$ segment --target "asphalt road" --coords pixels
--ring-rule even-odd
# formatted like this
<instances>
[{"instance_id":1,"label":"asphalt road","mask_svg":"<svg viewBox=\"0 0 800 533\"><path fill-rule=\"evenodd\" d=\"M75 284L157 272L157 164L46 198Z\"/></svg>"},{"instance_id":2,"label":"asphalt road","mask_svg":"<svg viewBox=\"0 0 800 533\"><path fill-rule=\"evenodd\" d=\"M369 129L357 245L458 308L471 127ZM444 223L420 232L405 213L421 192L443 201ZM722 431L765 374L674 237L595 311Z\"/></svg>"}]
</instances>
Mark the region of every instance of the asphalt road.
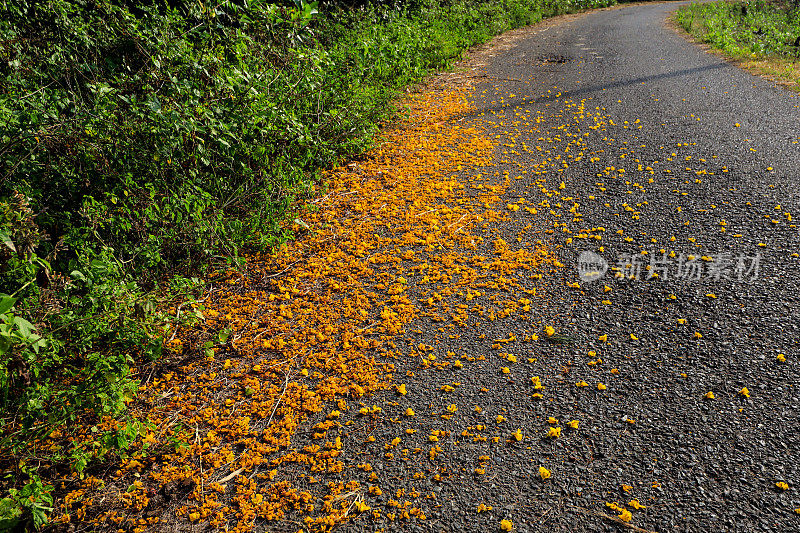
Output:
<instances>
[{"instance_id":1,"label":"asphalt road","mask_svg":"<svg viewBox=\"0 0 800 533\"><path fill-rule=\"evenodd\" d=\"M421 493L435 493L437 503L426 506L427 521L380 524L389 530L464 531L480 528L498 530L501 519L509 519L517 531L615 531L624 528L601 514L620 515L606 504L616 502L632 512L631 524L649 531L800 531L800 436L799 263L800 241L795 223L800 214L800 98L742 70L688 41L664 21L678 3L656 3L593 12L543 29L533 28L511 48L493 56L475 93L475 115L499 141L494 166L485 173L509 171L508 201L523 198L538 209L536 216L522 210L492 231L510 243L524 230L558 254L565 266L529 283L540 290L533 311L535 327L554 326L561 341L508 347L521 358L536 359L527 369L500 374L490 344L528 326L513 319L481 323L460 338L434 340L436 324L421 325L416 342L438 343L437 350L488 354L458 378L461 385L443 399L437 389L447 379L423 373L405 379L410 391L398 407L446 402L464 407L449 422L453 434L504 413L512 426L546 434L549 427L564 426L562 438L540 438L519 447L453 442L439 460L449 467L450 476L438 482L428 478L413 482ZM609 269L599 280L580 279L577 258L586 250L608 263ZM405 469L375 460L376 471L402 488L410 482ZM530 377L536 374L546 386L543 401L531 400ZM374 523L356 519L346 530L374 530ZM553 476L543 482L537 467L546 466ZM486 465L487 475L473 476L475 465ZM490 512L476 513L479 504L493 505ZM565 426L569 420L580 420L578 431ZM637 510L628 503L634 498L647 508ZM483 406L483 415L468 410L472 404ZM388 423L384 441L396 432ZM432 417L429 430L442 423Z\"/></svg>"}]
</instances>

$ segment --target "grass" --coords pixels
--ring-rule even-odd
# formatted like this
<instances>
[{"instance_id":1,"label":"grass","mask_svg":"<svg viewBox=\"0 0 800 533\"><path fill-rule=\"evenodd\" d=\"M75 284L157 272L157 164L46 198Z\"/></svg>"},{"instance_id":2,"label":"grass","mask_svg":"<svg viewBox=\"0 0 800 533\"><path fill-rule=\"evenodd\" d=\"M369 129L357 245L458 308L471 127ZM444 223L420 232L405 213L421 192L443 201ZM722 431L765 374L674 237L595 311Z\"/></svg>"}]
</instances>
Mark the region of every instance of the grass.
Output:
<instances>
[{"instance_id":1,"label":"grass","mask_svg":"<svg viewBox=\"0 0 800 533\"><path fill-rule=\"evenodd\" d=\"M800 90L800 6L784 2L747 1L743 2L720 1L711 3L695 3L681 8L675 14L675 20L684 30L697 39L720 51L739 65L755 74L767 77L794 90Z\"/></svg>"}]
</instances>

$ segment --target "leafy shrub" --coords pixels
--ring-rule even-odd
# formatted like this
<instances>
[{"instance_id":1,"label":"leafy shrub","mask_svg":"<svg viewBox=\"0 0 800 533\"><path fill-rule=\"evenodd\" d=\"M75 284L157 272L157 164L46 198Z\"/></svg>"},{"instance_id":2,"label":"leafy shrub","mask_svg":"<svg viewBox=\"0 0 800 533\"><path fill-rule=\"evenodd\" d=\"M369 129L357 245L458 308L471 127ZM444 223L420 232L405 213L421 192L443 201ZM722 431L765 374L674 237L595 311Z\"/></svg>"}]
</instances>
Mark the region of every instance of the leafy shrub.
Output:
<instances>
[{"instance_id":1,"label":"leafy shrub","mask_svg":"<svg viewBox=\"0 0 800 533\"><path fill-rule=\"evenodd\" d=\"M794 59L800 58L800 4L767 3L761 0L740 2L721 2L694 4L681 8L676 14L677 20L685 30L705 41L734 55L753 57L776 56Z\"/></svg>"},{"instance_id":2,"label":"leafy shrub","mask_svg":"<svg viewBox=\"0 0 800 533\"><path fill-rule=\"evenodd\" d=\"M43 483L39 477L34 474L29 474L30 480L23 485L21 489L12 488L6 497L0 499L0 531L18 531L31 525L34 529L38 529L47 523L47 515L52 509L53 499L50 493L53 487Z\"/></svg>"}]
</instances>

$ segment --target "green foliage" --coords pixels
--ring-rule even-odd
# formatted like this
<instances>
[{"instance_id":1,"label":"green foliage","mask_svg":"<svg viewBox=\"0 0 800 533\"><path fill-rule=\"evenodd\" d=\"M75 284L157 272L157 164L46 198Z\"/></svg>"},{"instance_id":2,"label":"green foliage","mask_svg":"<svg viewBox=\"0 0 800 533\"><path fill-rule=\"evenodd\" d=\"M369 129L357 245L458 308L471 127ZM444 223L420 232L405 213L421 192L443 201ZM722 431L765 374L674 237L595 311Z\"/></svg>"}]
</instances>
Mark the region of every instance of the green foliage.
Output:
<instances>
[{"instance_id":1,"label":"green foliage","mask_svg":"<svg viewBox=\"0 0 800 533\"><path fill-rule=\"evenodd\" d=\"M38 530L47 523L48 512L52 511L53 499L51 493L53 487L43 483L39 477L27 471L28 481L19 489L13 488L9 490L8 496L0 499L0 531L25 531L31 529Z\"/></svg>"},{"instance_id":2,"label":"green foliage","mask_svg":"<svg viewBox=\"0 0 800 533\"><path fill-rule=\"evenodd\" d=\"M676 18L685 30L703 40L736 56L758 57L773 56L797 59L800 55L800 9L799 5L769 3L759 1L698 3L686 6L677 11Z\"/></svg>"}]
</instances>

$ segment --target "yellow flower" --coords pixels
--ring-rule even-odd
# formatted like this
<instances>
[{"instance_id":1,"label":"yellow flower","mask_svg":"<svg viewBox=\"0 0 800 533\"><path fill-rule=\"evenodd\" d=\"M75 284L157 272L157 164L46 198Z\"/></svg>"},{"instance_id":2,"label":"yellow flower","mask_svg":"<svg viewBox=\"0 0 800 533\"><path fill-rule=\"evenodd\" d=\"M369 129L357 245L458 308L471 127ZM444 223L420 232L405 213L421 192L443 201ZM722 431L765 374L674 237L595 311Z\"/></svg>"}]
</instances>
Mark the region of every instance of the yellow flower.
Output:
<instances>
[{"instance_id":1,"label":"yellow flower","mask_svg":"<svg viewBox=\"0 0 800 533\"><path fill-rule=\"evenodd\" d=\"M568 423L568 424L570 428L574 429L578 429L579 425L579 421L577 420L573 420Z\"/></svg>"},{"instance_id":2,"label":"yellow flower","mask_svg":"<svg viewBox=\"0 0 800 533\"><path fill-rule=\"evenodd\" d=\"M501 530L506 531L510 531L514 528L512 522L506 519L502 519L504 520L501 520L500 525Z\"/></svg>"},{"instance_id":3,"label":"yellow flower","mask_svg":"<svg viewBox=\"0 0 800 533\"><path fill-rule=\"evenodd\" d=\"M540 465L539 470L539 475L543 480L547 479L551 477L551 471L546 468Z\"/></svg>"},{"instance_id":4,"label":"yellow flower","mask_svg":"<svg viewBox=\"0 0 800 533\"><path fill-rule=\"evenodd\" d=\"M364 512L370 510L371 508L370 506L366 504L362 501L356 501L355 504L356 509L360 512Z\"/></svg>"},{"instance_id":5,"label":"yellow flower","mask_svg":"<svg viewBox=\"0 0 800 533\"><path fill-rule=\"evenodd\" d=\"M561 435L561 429L563 429L559 426L560 427L551 427L548 432L547 437L554 438L559 438Z\"/></svg>"},{"instance_id":6,"label":"yellow flower","mask_svg":"<svg viewBox=\"0 0 800 533\"><path fill-rule=\"evenodd\" d=\"M777 356L777 360L782 363L786 362L786 358L784 354L783 353L779 353Z\"/></svg>"},{"instance_id":7,"label":"yellow flower","mask_svg":"<svg viewBox=\"0 0 800 533\"><path fill-rule=\"evenodd\" d=\"M588 385L589 384L582 380L575 384L577 388L578 387L587 387Z\"/></svg>"},{"instance_id":8,"label":"yellow flower","mask_svg":"<svg viewBox=\"0 0 800 533\"><path fill-rule=\"evenodd\" d=\"M784 491L789 489L789 485L783 481L775 483L776 487Z\"/></svg>"},{"instance_id":9,"label":"yellow flower","mask_svg":"<svg viewBox=\"0 0 800 533\"><path fill-rule=\"evenodd\" d=\"M455 413L457 410L457 406L454 404L450 404L447 408L448 411L452 413Z\"/></svg>"},{"instance_id":10,"label":"yellow flower","mask_svg":"<svg viewBox=\"0 0 800 533\"><path fill-rule=\"evenodd\" d=\"M600 341L605 342L608 340L608 335L606 334L602 334L604 335L600 335L598 338Z\"/></svg>"},{"instance_id":11,"label":"yellow flower","mask_svg":"<svg viewBox=\"0 0 800 533\"><path fill-rule=\"evenodd\" d=\"M415 413L412 408L409 407L405 412L405 415L409 417L411 417L415 415Z\"/></svg>"},{"instance_id":12,"label":"yellow flower","mask_svg":"<svg viewBox=\"0 0 800 533\"><path fill-rule=\"evenodd\" d=\"M630 335L631 340L638 340L638 336L637 338L632 332Z\"/></svg>"},{"instance_id":13,"label":"yellow flower","mask_svg":"<svg viewBox=\"0 0 800 533\"><path fill-rule=\"evenodd\" d=\"M743 387L739 392L739 394L747 398L751 397L750 396L750 393L747 387Z\"/></svg>"},{"instance_id":14,"label":"yellow flower","mask_svg":"<svg viewBox=\"0 0 800 533\"><path fill-rule=\"evenodd\" d=\"M617 517L626 522L630 522L632 518L632 513L628 510L626 509L622 509L621 513Z\"/></svg>"},{"instance_id":15,"label":"yellow flower","mask_svg":"<svg viewBox=\"0 0 800 533\"><path fill-rule=\"evenodd\" d=\"M521 430L522 429L517 429L513 434L512 432L512 437L518 442L522 440L523 436Z\"/></svg>"},{"instance_id":16,"label":"yellow flower","mask_svg":"<svg viewBox=\"0 0 800 533\"><path fill-rule=\"evenodd\" d=\"M629 501L628 505L638 510L646 508L647 507L643 505L636 499Z\"/></svg>"},{"instance_id":17,"label":"yellow flower","mask_svg":"<svg viewBox=\"0 0 800 533\"><path fill-rule=\"evenodd\" d=\"M510 369L507 367L501 367L501 372L505 374L506 374L510 373Z\"/></svg>"},{"instance_id":18,"label":"yellow flower","mask_svg":"<svg viewBox=\"0 0 800 533\"><path fill-rule=\"evenodd\" d=\"M547 325L544 330L545 334L549 337L553 336L555 333L555 329L551 326Z\"/></svg>"},{"instance_id":19,"label":"yellow flower","mask_svg":"<svg viewBox=\"0 0 800 533\"><path fill-rule=\"evenodd\" d=\"M459 360L456 360L453 364L454 367L457 368L461 368L463 367L463 363Z\"/></svg>"},{"instance_id":20,"label":"yellow flower","mask_svg":"<svg viewBox=\"0 0 800 533\"><path fill-rule=\"evenodd\" d=\"M706 399L711 400L715 399L715 396L713 392L711 390L704 395L705 400Z\"/></svg>"},{"instance_id":21,"label":"yellow flower","mask_svg":"<svg viewBox=\"0 0 800 533\"><path fill-rule=\"evenodd\" d=\"M498 424L503 422L507 419L502 415L497 415L496 420L496 421Z\"/></svg>"},{"instance_id":22,"label":"yellow flower","mask_svg":"<svg viewBox=\"0 0 800 533\"><path fill-rule=\"evenodd\" d=\"M694 334L694 337L698 339L702 338L702 334L701 333L696 331Z\"/></svg>"},{"instance_id":23,"label":"yellow flower","mask_svg":"<svg viewBox=\"0 0 800 533\"><path fill-rule=\"evenodd\" d=\"M396 387L397 392L402 395L406 395L407 393L406 385L405 384L401 384Z\"/></svg>"},{"instance_id":24,"label":"yellow flower","mask_svg":"<svg viewBox=\"0 0 800 533\"><path fill-rule=\"evenodd\" d=\"M606 390L607 388L607 386L606 385L602 383L598 383L597 385L597 389L600 391Z\"/></svg>"}]
</instances>

